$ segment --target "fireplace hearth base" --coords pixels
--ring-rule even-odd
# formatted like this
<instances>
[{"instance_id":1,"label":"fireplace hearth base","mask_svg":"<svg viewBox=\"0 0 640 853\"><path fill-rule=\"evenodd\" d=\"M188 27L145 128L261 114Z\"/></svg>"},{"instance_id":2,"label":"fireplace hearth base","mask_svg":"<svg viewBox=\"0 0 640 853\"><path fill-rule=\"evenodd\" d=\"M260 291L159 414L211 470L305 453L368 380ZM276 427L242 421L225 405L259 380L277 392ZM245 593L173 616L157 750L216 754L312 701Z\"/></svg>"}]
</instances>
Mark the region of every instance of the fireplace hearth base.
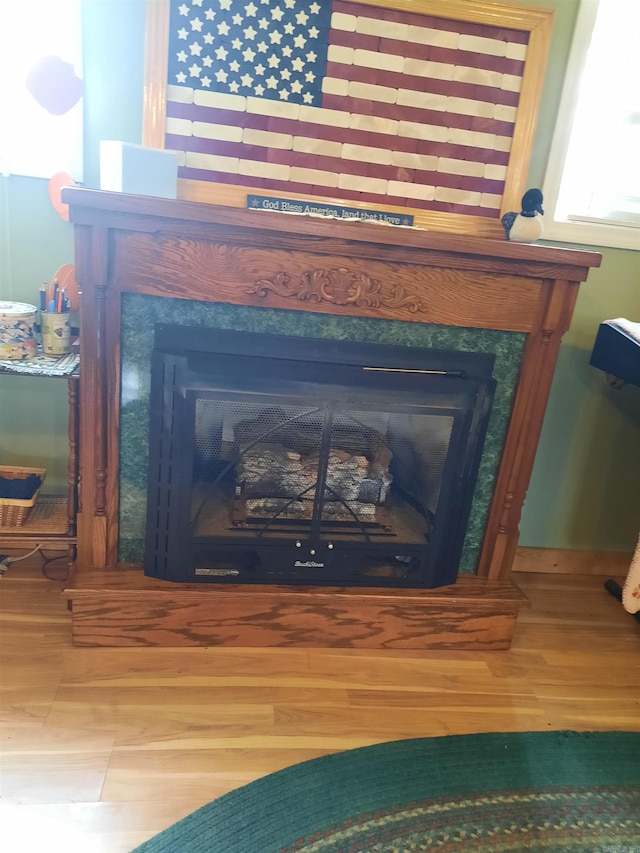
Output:
<instances>
[{"instance_id":1,"label":"fireplace hearth base","mask_svg":"<svg viewBox=\"0 0 640 853\"><path fill-rule=\"evenodd\" d=\"M201 589L191 584L169 584L142 576L138 565L111 571L80 569L65 592L73 613L73 643L77 646L114 647L183 647L194 646L385 649L394 650L449 650L472 651L505 650L510 646L519 610L530 605L513 580L494 581L461 575L455 585L430 590L312 587L251 586L231 585L216 587L215 596L203 595Z\"/></svg>"}]
</instances>

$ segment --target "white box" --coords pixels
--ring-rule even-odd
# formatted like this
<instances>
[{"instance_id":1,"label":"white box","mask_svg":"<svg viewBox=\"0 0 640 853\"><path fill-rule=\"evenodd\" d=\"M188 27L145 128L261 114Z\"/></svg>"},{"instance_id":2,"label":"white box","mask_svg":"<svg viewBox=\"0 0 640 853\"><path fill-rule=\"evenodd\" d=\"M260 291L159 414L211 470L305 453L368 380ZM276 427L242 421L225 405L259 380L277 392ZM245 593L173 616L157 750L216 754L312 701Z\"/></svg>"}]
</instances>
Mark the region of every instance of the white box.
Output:
<instances>
[{"instance_id":1,"label":"white box","mask_svg":"<svg viewBox=\"0 0 640 853\"><path fill-rule=\"evenodd\" d=\"M104 190L175 199L177 195L177 153L119 141L103 140L100 144L100 188Z\"/></svg>"}]
</instances>

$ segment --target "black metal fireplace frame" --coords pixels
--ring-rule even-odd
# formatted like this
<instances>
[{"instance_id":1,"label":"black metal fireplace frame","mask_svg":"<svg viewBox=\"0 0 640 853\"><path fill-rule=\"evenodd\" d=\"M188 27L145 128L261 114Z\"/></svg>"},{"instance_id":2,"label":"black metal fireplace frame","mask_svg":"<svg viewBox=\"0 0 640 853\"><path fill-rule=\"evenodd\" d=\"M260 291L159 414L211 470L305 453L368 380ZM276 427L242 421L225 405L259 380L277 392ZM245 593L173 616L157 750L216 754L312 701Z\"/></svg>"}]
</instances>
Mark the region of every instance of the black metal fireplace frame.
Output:
<instances>
[{"instance_id":1,"label":"black metal fireplace frame","mask_svg":"<svg viewBox=\"0 0 640 853\"><path fill-rule=\"evenodd\" d=\"M202 582L265 583L430 588L455 582L495 386L492 374L494 355L252 333L161 325L156 326L152 368L148 510L145 574L177 582ZM424 544L399 548L397 543L375 543L375 552L382 560L411 560L412 571L401 577L358 576L356 568L363 551L363 542L345 541L328 543L320 539L256 542L255 536L197 537L192 529L189 496L193 479L189 461L193 458L194 398L207 393L234 398L248 394L259 399L332 401L339 406L342 399L351 405L384 402L384 411L421 406L431 413L445 412L455 418L440 502L446 507ZM243 564L246 553L258 553L262 556L259 568ZM292 381L287 374L295 368L299 377ZM228 378L233 365L233 382Z\"/></svg>"}]
</instances>

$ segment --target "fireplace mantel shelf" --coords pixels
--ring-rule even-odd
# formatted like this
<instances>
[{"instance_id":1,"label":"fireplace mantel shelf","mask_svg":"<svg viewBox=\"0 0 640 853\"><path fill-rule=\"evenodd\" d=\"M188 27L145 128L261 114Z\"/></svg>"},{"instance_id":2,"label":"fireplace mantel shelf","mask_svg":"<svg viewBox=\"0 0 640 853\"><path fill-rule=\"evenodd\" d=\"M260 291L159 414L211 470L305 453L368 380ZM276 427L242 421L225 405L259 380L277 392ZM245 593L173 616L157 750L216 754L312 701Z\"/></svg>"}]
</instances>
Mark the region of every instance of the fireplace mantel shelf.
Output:
<instances>
[{"instance_id":1,"label":"fireplace mantel shelf","mask_svg":"<svg viewBox=\"0 0 640 853\"><path fill-rule=\"evenodd\" d=\"M76 275L82 290L81 317L80 434L81 506L78 518L78 560L76 574L66 593L72 603L74 641L79 644L114 645L142 644L329 645L377 648L507 648L519 609L525 602L510 578L519 522L562 335L569 326L580 283L601 260L592 252L387 226L338 221L69 188L63 193L76 233ZM144 579L141 568L118 562L121 313L124 298L132 295L194 302L268 317L324 315L337 323L386 322L406 335L413 328L516 334L523 346L474 575L460 575L456 585L438 590L341 589L333 594L328 587L186 586Z\"/></svg>"},{"instance_id":2,"label":"fireplace mantel shelf","mask_svg":"<svg viewBox=\"0 0 640 853\"><path fill-rule=\"evenodd\" d=\"M104 224L109 222L124 230L147 231L150 223L155 223L152 227L162 231L164 219L167 224L178 221L236 229L248 229L288 234L304 235L320 242L333 237L342 240L456 253L495 259L499 258L583 267L587 269L599 265L600 257L597 253L546 245L542 242L529 244L439 232L416 228L369 223L363 220L355 222L316 216L308 216L256 210L231 208L186 201L178 201L76 188L66 188L62 199L74 208L73 222Z\"/></svg>"}]
</instances>

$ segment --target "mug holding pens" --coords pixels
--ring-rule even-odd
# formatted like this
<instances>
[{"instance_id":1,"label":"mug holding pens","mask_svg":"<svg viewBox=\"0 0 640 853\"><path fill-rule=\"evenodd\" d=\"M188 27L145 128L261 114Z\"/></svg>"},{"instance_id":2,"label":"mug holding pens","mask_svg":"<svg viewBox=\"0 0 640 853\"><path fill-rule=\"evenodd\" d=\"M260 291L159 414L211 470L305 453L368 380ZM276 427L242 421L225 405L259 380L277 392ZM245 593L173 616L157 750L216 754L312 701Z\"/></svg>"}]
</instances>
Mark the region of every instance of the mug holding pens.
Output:
<instances>
[{"instance_id":1,"label":"mug holding pens","mask_svg":"<svg viewBox=\"0 0 640 853\"><path fill-rule=\"evenodd\" d=\"M62 355L70 352L70 304L64 288L60 288L58 282L54 281L49 288L43 287L40 291L40 303L42 342L43 353L50 355Z\"/></svg>"}]
</instances>

